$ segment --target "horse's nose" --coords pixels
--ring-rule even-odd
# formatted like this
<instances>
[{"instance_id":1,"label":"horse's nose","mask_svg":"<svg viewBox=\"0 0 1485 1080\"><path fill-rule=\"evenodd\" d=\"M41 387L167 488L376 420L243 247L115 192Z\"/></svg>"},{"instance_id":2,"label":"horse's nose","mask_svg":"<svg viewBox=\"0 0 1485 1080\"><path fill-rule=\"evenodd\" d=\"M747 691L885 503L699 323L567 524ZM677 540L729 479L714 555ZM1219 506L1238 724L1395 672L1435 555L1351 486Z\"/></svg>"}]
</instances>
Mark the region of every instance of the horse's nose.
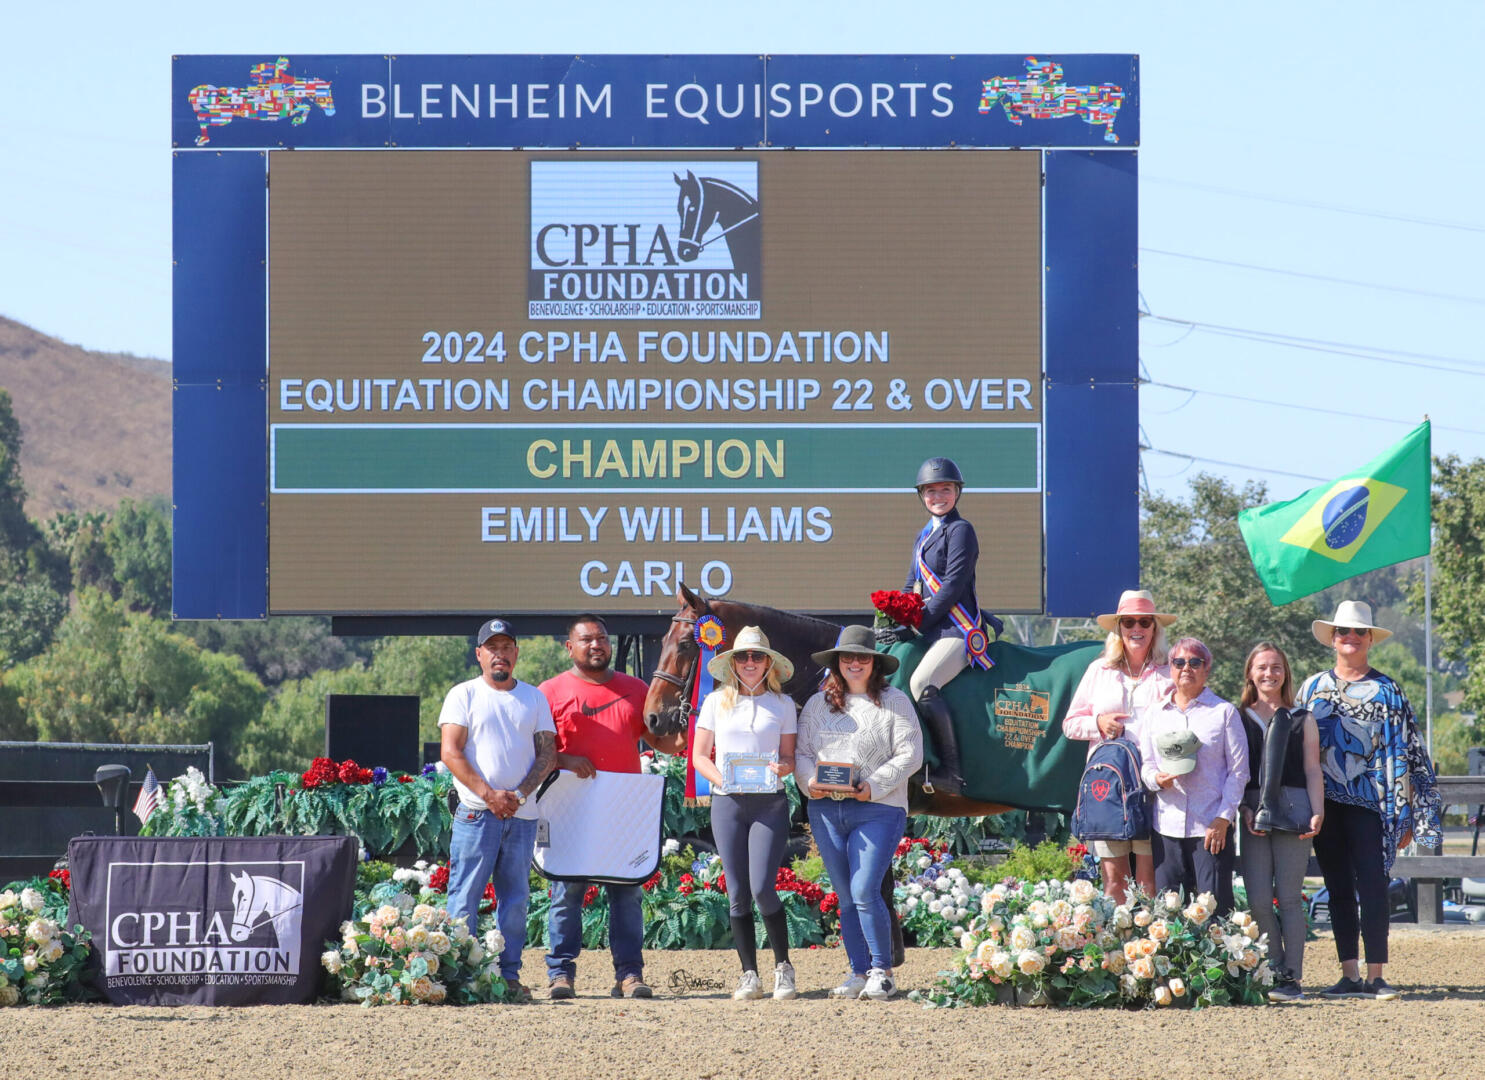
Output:
<instances>
[{"instance_id":1,"label":"horse's nose","mask_svg":"<svg viewBox=\"0 0 1485 1080\"><path fill-rule=\"evenodd\" d=\"M698 257L700 249L699 245L691 242L682 241L678 244L677 253L680 259L688 262L693 261Z\"/></svg>"}]
</instances>

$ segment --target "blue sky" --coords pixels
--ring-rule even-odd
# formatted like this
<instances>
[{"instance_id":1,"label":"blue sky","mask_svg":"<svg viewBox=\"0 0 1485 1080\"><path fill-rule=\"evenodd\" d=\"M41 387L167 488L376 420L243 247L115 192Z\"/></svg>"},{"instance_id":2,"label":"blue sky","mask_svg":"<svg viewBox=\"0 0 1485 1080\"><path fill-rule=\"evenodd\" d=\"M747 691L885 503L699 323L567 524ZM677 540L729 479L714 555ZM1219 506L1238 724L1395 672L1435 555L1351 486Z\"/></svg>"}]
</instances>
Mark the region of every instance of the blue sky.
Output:
<instances>
[{"instance_id":1,"label":"blue sky","mask_svg":"<svg viewBox=\"0 0 1485 1080\"><path fill-rule=\"evenodd\" d=\"M1150 316L1142 324L1144 464L1151 488L1178 495L1196 470L1265 482L1277 499L1364 464L1428 413L1435 423L1434 453L1485 456L1485 353L1478 328L1485 319L1485 153L1478 136L1477 50L1485 37L1485 4L1460 2L1416 7L1376 2L1055 4L684 3L331 3L282 7L159 3L138 7L88 1L59 7L30 4L6 15L9 53L0 78L0 313L83 347L170 358L170 58L175 53L485 53L1138 53L1141 57L1141 292Z\"/></svg>"}]
</instances>

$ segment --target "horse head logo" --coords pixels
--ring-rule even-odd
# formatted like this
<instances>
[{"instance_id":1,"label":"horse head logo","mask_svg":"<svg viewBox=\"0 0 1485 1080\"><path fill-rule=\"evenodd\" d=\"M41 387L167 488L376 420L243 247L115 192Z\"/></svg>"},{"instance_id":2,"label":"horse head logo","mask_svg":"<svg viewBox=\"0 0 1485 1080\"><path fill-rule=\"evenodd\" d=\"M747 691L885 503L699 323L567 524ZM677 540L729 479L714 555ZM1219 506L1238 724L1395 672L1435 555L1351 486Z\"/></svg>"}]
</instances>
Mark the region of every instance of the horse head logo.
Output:
<instances>
[{"instance_id":1,"label":"horse head logo","mask_svg":"<svg viewBox=\"0 0 1485 1080\"><path fill-rule=\"evenodd\" d=\"M684 177L674 172L673 177L679 188L677 208L680 224L676 253L683 262L694 262L705 247L719 239L726 239L734 270L755 275L761 267L761 210L757 199L736 185L714 177L698 177L689 169ZM708 236L715 226L720 231Z\"/></svg>"},{"instance_id":2,"label":"horse head logo","mask_svg":"<svg viewBox=\"0 0 1485 1080\"><path fill-rule=\"evenodd\" d=\"M1108 799L1111 792L1111 785L1108 780L1100 779L1095 779L1090 785L1090 792L1097 801L1102 802Z\"/></svg>"},{"instance_id":3,"label":"horse head logo","mask_svg":"<svg viewBox=\"0 0 1485 1080\"><path fill-rule=\"evenodd\" d=\"M245 942L256 929L266 922L271 922L282 945L291 937L302 902L301 893L276 878L259 875L250 875L246 871L231 876L232 890L233 919L229 933L234 942Z\"/></svg>"}]
</instances>

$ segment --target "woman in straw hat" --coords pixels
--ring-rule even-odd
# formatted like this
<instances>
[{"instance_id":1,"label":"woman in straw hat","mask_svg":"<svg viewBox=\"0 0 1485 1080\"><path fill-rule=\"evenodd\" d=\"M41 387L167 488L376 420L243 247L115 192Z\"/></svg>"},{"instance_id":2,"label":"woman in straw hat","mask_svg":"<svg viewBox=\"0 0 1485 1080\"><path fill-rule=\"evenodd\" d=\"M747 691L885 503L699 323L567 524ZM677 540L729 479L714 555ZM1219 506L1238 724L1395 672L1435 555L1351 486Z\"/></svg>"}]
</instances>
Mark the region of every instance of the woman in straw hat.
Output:
<instances>
[{"instance_id":1,"label":"woman in straw hat","mask_svg":"<svg viewBox=\"0 0 1485 1080\"><path fill-rule=\"evenodd\" d=\"M1158 612L1151 593L1146 590L1126 590L1120 597L1116 612L1098 616L1096 622L1108 634L1103 654L1089 666L1078 687L1062 725L1068 738L1090 741L1089 756L1099 741L1126 736L1138 746L1142 721L1171 686L1165 628L1176 621L1176 615ZM1134 879L1148 895L1156 890L1151 840L1147 837L1126 841L1093 841L1093 853L1099 860L1105 891L1122 903L1126 897L1126 881L1130 876L1129 856L1134 854Z\"/></svg>"},{"instance_id":2,"label":"woman in straw hat","mask_svg":"<svg viewBox=\"0 0 1485 1080\"><path fill-rule=\"evenodd\" d=\"M726 877L733 941L744 972L733 996L740 1001L764 997L757 969L757 950L751 906L756 902L775 961L774 998L785 999L796 997L795 972L789 960L787 919L774 884L789 835L789 803L780 781L794 770L797 723L795 704L780 688L793 675L792 661L772 649L760 627L740 629L731 647L709 660L708 671L721 685L705 697L698 714L692 753L693 767L712 784L711 825Z\"/></svg>"},{"instance_id":3,"label":"woman in straw hat","mask_svg":"<svg viewBox=\"0 0 1485 1080\"><path fill-rule=\"evenodd\" d=\"M1398 849L1415 840L1429 847L1440 844L1440 803L1433 767L1422 745L1412 709L1399 685L1369 665L1369 649L1390 637L1392 632L1375 625L1368 603L1341 601L1332 620L1315 620L1311 628L1317 640L1335 650L1335 667L1307 678L1298 693L1298 704L1311 710L1318 728L1324 791L1324 821L1313 845L1329 894L1330 916L1343 978L1323 994L1330 998L1394 999L1399 995L1382 977L1388 957L1388 875ZM1360 979L1358 935L1365 941L1368 979Z\"/></svg>"},{"instance_id":4,"label":"woman in straw hat","mask_svg":"<svg viewBox=\"0 0 1485 1080\"><path fill-rule=\"evenodd\" d=\"M885 999L897 992L892 970L891 914L880 889L905 829L909 777L920 767L923 755L921 730L908 695L884 682L899 666L897 658L875 651L873 629L863 626L844 627L834 648L811 654L814 662L827 668L821 691L808 700L800 716L796 763L808 801L810 828L840 902L841 935L850 967L845 981L831 992L831 997ZM835 769L835 786L826 788L816 766L820 761ZM848 791L839 786L841 766L849 766L856 780Z\"/></svg>"}]
</instances>

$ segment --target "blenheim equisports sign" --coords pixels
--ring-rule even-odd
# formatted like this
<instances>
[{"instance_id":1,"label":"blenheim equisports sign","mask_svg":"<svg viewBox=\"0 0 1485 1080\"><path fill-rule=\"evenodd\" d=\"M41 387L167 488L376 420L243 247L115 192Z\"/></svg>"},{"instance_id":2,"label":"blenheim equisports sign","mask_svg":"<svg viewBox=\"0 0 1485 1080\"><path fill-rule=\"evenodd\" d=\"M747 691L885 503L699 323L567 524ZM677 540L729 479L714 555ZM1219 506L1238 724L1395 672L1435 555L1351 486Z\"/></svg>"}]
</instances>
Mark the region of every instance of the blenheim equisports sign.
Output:
<instances>
[{"instance_id":1,"label":"blenheim equisports sign","mask_svg":"<svg viewBox=\"0 0 1485 1080\"><path fill-rule=\"evenodd\" d=\"M922 524L910 481L924 457L952 456L969 480L962 507L981 533L980 601L995 611L1097 611L1111 577L1135 574L1134 149L1139 137L1133 57L586 57L578 64L541 57L181 57L176 68L176 615L250 618L272 613L442 615L488 611L669 613L679 583L797 610L849 614L904 575L901 555Z\"/></svg>"}]
</instances>

